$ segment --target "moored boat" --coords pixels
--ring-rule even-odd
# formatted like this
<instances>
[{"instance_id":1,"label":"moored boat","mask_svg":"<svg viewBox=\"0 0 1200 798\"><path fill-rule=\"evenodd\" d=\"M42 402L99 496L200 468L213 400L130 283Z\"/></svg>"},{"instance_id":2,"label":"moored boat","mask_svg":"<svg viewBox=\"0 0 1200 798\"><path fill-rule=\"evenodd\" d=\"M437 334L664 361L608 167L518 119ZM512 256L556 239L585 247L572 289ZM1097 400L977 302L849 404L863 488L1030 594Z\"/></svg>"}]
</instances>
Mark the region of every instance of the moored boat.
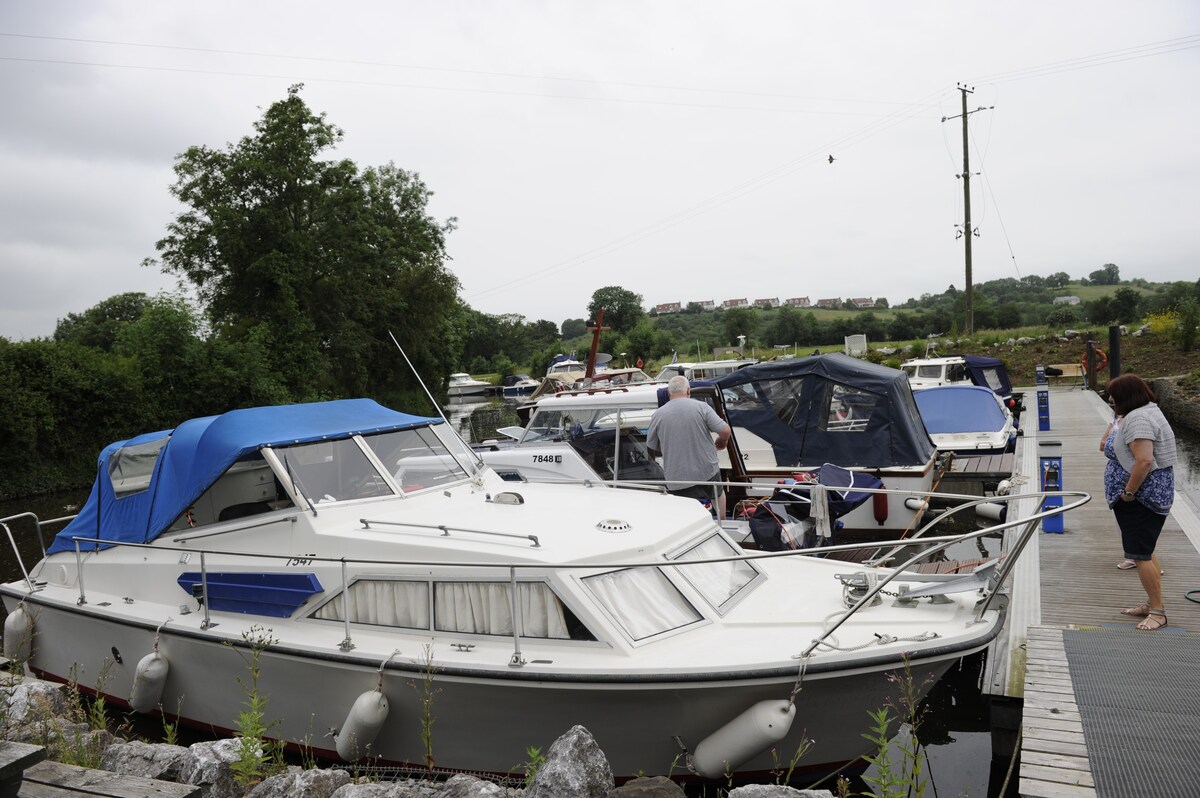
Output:
<instances>
[{"instance_id":1,"label":"moored boat","mask_svg":"<svg viewBox=\"0 0 1200 798\"><path fill-rule=\"evenodd\" d=\"M449 376L447 394L453 398L459 398L473 396L484 396L493 389L492 384L485 381L474 379L467 373L454 373Z\"/></svg>"},{"instance_id":2,"label":"moored boat","mask_svg":"<svg viewBox=\"0 0 1200 798\"><path fill-rule=\"evenodd\" d=\"M997 394L986 387L970 385L948 385L914 391L914 397L930 436L940 451L950 451L963 454L999 454L1013 450L1018 432L1013 415Z\"/></svg>"},{"instance_id":3,"label":"moored boat","mask_svg":"<svg viewBox=\"0 0 1200 798\"><path fill-rule=\"evenodd\" d=\"M528 374L516 374L506 376L502 381L502 393L505 398L514 398L530 395L542 382L532 379Z\"/></svg>"},{"instance_id":4,"label":"moored boat","mask_svg":"<svg viewBox=\"0 0 1200 798\"><path fill-rule=\"evenodd\" d=\"M870 747L861 735L867 711L883 706L896 688L889 678L909 665L919 674L939 675L960 657L985 647L1002 626L1002 605L990 601L1004 576L990 571L961 592L929 598L946 586L926 576L789 555L755 556L741 551L695 501L600 485L574 486L508 483L479 462L443 421L393 412L366 399L238 410L112 444L101 453L89 501L22 578L0 586L6 608L5 651L40 677L68 681L144 710L160 706L193 724L218 731L233 729L246 699L240 684L251 651L259 652L258 690L273 699L267 711L272 736L325 756L505 774L575 723L588 727L619 777L668 772L684 747L692 772L704 777L768 771L810 737L814 742L799 768L827 768L858 758ZM148 657L162 658L161 677L151 681L137 665ZM434 736L421 739L429 711L437 718Z\"/></svg>"}]
</instances>

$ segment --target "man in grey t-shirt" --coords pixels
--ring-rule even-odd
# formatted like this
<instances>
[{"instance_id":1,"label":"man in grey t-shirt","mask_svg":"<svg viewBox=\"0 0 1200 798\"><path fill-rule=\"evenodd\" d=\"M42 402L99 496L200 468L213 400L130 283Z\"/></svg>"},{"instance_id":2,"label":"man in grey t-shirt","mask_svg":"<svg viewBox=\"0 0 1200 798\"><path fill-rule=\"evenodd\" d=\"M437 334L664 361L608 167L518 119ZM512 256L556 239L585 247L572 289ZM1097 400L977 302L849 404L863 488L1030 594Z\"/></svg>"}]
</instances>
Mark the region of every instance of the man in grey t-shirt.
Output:
<instances>
[{"instance_id":1,"label":"man in grey t-shirt","mask_svg":"<svg viewBox=\"0 0 1200 798\"><path fill-rule=\"evenodd\" d=\"M714 512L719 512L717 501L722 492L719 486L698 483L719 482L720 475L717 451L725 449L731 434L730 428L708 404L690 398L690 385L684 376L674 376L668 383L669 401L652 414L646 443L649 448L662 454L664 471L670 493L699 499L706 498L711 501Z\"/></svg>"}]
</instances>

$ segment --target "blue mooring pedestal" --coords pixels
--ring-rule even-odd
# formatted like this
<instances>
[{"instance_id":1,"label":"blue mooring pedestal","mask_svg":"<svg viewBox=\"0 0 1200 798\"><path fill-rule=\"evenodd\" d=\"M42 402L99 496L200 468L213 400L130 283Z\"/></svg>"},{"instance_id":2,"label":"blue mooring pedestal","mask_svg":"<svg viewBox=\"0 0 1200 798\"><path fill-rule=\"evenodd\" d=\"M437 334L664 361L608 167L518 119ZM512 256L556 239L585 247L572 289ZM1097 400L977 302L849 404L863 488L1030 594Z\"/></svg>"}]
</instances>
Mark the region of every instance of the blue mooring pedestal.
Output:
<instances>
[{"instance_id":1,"label":"blue mooring pedestal","mask_svg":"<svg viewBox=\"0 0 1200 798\"><path fill-rule=\"evenodd\" d=\"M1037 390L1038 431L1048 431L1050 427L1049 396L1048 389L1048 382L1045 373L1044 365L1036 365L1035 370Z\"/></svg>"},{"instance_id":2,"label":"blue mooring pedestal","mask_svg":"<svg viewBox=\"0 0 1200 798\"><path fill-rule=\"evenodd\" d=\"M1039 464L1041 491L1063 491L1061 441L1044 441L1039 443ZM1063 515L1059 514L1042 520L1043 533L1064 533ZM1045 497L1042 508L1044 510L1063 506L1063 500L1061 496Z\"/></svg>"}]
</instances>

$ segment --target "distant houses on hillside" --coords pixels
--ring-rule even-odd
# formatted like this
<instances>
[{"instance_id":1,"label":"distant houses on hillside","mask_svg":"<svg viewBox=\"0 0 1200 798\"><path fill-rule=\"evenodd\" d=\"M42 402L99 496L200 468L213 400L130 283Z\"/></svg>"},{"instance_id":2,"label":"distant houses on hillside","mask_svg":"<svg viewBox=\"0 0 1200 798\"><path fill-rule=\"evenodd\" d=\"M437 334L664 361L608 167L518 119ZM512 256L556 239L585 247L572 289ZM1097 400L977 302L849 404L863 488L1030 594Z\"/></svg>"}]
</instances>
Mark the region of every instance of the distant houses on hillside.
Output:
<instances>
[{"instance_id":1,"label":"distant houses on hillside","mask_svg":"<svg viewBox=\"0 0 1200 798\"><path fill-rule=\"evenodd\" d=\"M782 301L777 297L755 299L752 303L748 298L734 298L722 300L718 306L722 309L752 308L769 309L782 307L797 308L810 308L839 309L844 307L847 303L855 308L875 308L877 299L870 297L858 297L845 300L839 297L818 299L814 305L809 296L788 298ZM679 313L686 309L693 311L697 309L705 311L717 309L718 305L714 300L694 300L686 303L680 302L668 302L654 305L649 311L656 315ZM1072 299L1077 303L1078 299L1073 297L1055 299L1055 303L1060 303L1060 299Z\"/></svg>"}]
</instances>

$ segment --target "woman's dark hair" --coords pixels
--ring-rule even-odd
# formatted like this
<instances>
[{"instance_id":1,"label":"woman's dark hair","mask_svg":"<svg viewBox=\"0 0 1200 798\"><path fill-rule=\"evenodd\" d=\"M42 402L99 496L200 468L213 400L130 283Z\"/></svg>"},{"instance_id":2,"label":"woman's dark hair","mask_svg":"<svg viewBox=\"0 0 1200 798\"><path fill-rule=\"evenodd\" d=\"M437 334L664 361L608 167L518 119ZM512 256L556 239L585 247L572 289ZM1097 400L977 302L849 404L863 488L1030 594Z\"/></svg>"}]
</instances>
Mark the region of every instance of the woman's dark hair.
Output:
<instances>
[{"instance_id":1,"label":"woman's dark hair","mask_svg":"<svg viewBox=\"0 0 1200 798\"><path fill-rule=\"evenodd\" d=\"M1113 403L1116 414L1122 416L1138 408L1156 401L1156 396L1146 381L1136 374L1130 373L1125 373L1110 381L1107 386L1107 392Z\"/></svg>"}]
</instances>

